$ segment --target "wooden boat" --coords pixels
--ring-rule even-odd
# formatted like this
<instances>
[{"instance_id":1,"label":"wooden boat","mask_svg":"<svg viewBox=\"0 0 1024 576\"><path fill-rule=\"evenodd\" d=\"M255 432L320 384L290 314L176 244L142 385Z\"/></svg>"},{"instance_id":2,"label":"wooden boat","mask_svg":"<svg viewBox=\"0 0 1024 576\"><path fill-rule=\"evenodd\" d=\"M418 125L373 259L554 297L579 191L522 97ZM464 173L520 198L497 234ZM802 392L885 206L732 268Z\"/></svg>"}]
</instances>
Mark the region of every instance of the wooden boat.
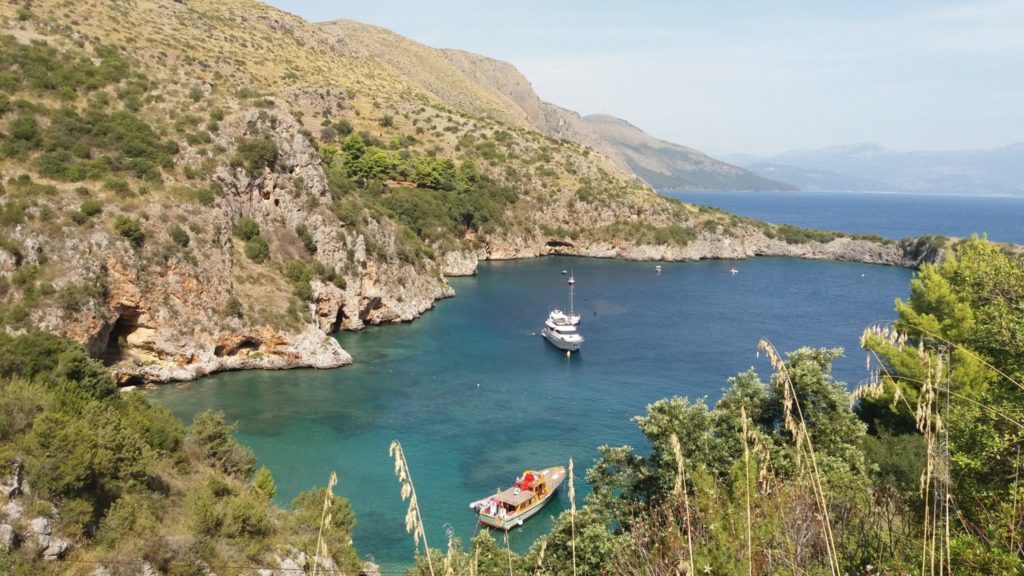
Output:
<instances>
[{"instance_id":1,"label":"wooden boat","mask_svg":"<svg viewBox=\"0 0 1024 576\"><path fill-rule=\"evenodd\" d=\"M565 469L562 465L537 471L527 470L518 478L513 486L470 504L470 508L478 512L478 521L490 527L506 530L522 525L525 521L537 514L541 509L553 496L566 477Z\"/></svg>"}]
</instances>

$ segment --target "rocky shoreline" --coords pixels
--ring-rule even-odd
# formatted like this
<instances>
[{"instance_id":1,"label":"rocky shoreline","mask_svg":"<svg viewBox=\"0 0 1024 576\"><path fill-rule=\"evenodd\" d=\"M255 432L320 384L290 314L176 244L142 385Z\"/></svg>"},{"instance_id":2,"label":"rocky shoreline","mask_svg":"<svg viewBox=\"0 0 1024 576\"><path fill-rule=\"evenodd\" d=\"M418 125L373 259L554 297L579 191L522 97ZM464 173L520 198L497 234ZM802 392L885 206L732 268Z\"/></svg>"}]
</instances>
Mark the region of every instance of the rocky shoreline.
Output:
<instances>
[{"instance_id":1,"label":"rocky shoreline","mask_svg":"<svg viewBox=\"0 0 1024 576\"><path fill-rule=\"evenodd\" d=\"M220 371L249 369L336 368L351 365L354 359L330 335L339 330L360 330L367 324L412 322L432 307L437 299L455 296L450 286L434 299L411 298L406 301L415 303L400 311L364 317L355 322L338 324L333 321L343 308L343 294L334 285L315 283L315 298L310 307L316 322L297 334L280 333L267 327L257 333L231 333L221 336L213 350L193 349L162 355L174 358L173 362L159 361L160 357L115 368L120 381L126 383L141 381L151 383L192 380ZM708 233L685 246L634 246L605 243L577 246L565 243L557 245L488 246L478 251L456 251L445 254L442 260L443 274L450 277L476 275L480 261L520 259L559 255L644 261L695 261L705 259L742 259L761 256L856 262L912 268L941 257L939 250L921 252L913 240L883 243L853 238L841 237L827 243L815 242L792 244L758 235L741 238L723 238ZM361 300L377 302L369 308L380 310L382 295L362 295ZM146 342L128 340L140 348L145 348Z\"/></svg>"}]
</instances>

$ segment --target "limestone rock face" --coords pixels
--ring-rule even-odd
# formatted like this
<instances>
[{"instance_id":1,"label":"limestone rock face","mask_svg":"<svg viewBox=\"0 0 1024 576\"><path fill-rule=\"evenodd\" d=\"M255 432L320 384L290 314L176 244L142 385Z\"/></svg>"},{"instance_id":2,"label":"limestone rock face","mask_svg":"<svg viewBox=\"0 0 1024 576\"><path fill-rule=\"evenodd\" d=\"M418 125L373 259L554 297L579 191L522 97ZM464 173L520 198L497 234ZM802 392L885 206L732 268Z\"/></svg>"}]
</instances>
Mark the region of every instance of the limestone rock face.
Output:
<instances>
[{"instance_id":1,"label":"limestone rock face","mask_svg":"<svg viewBox=\"0 0 1024 576\"><path fill-rule=\"evenodd\" d=\"M278 152L273 167L251 172L243 167L219 165L211 177L220 193L209 205L181 203L148 206L141 220L147 241L137 248L102 226L87 227L80 233L42 238L23 230L13 236L29 260L42 253L67 272L53 283L56 290L92 285L91 295L79 310L42 308L32 312L32 325L81 341L92 354L108 362L121 384L189 380L221 370L307 367L332 368L350 364L352 359L329 334L341 329L359 329L366 325L411 321L433 306L434 301L454 294L435 264L426 260L407 262L395 256L398 230L391 221L366 218L358 228L339 221L327 208L331 200L320 154L286 104L271 100L273 107L236 110L222 121L214 143L229 151L256 132L272 139ZM312 301L304 304L292 292L296 289L277 262L302 259L333 275L332 283L312 277ZM242 241L231 233L232 225L244 216L255 220L276 261L258 265L245 255ZM169 251L161 246L175 220L188 222L188 250ZM331 89L294 95L313 106L338 101L342 96ZM187 147L177 160L186 167L200 169L203 158ZM0 277L18 266L14 253L0 252ZM295 231L303 228L316 247L311 254ZM374 255L367 255L367 245L374 245Z\"/></svg>"},{"instance_id":2,"label":"limestone rock face","mask_svg":"<svg viewBox=\"0 0 1024 576\"><path fill-rule=\"evenodd\" d=\"M468 250L461 251L450 251L445 253L441 265L442 273L446 276L471 276L476 274L479 259L476 253Z\"/></svg>"},{"instance_id":3,"label":"limestone rock face","mask_svg":"<svg viewBox=\"0 0 1024 576\"><path fill-rule=\"evenodd\" d=\"M23 514L23 508L15 501L11 499L4 507L0 508L0 514L9 522L14 522L20 519Z\"/></svg>"},{"instance_id":4,"label":"limestone rock face","mask_svg":"<svg viewBox=\"0 0 1024 576\"><path fill-rule=\"evenodd\" d=\"M16 533L13 527L8 524L0 524L0 551L8 551L14 548L17 543Z\"/></svg>"},{"instance_id":5,"label":"limestone rock face","mask_svg":"<svg viewBox=\"0 0 1024 576\"><path fill-rule=\"evenodd\" d=\"M29 524L28 540L41 558L48 561L60 560L71 546L67 541L52 535L52 531L49 519L41 517L30 519Z\"/></svg>"},{"instance_id":6,"label":"limestone rock face","mask_svg":"<svg viewBox=\"0 0 1024 576\"><path fill-rule=\"evenodd\" d=\"M4 478L0 477L0 494L8 499L12 499L21 494L23 481L23 465L20 460L16 460L12 466L10 477Z\"/></svg>"}]
</instances>

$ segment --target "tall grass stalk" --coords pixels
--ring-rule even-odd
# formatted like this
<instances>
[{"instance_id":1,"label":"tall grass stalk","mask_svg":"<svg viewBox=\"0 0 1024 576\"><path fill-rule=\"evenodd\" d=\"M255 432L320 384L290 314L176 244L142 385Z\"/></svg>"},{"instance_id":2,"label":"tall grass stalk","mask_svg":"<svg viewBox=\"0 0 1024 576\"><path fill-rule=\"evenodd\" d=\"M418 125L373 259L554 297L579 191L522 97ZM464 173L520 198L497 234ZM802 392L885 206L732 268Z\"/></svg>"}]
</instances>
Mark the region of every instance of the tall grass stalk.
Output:
<instances>
[{"instance_id":1,"label":"tall grass stalk","mask_svg":"<svg viewBox=\"0 0 1024 576\"><path fill-rule=\"evenodd\" d=\"M672 433L670 440L671 447L676 460L677 466L674 489L674 496L678 499L681 495L684 502L684 506L686 525L686 535L688 556L687 563L688 574L695 574L694 567L692 536L690 509L688 498L688 491L685 485L685 470L680 443L676 434Z\"/></svg>"},{"instance_id":2,"label":"tall grass stalk","mask_svg":"<svg viewBox=\"0 0 1024 576\"><path fill-rule=\"evenodd\" d=\"M1014 554L1015 550L1015 537L1017 529L1017 520L1018 492L1019 486L1018 482L1019 478L1020 450L1020 446L1017 447L1017 456L1015 462L1014 486L1013 491L1012 512L1010 518L1010 540L1008 550L1010 554Z\"/></svg>"},{"instance_id":3,"label":"tall grass stalk","mask_svg":"<svg viewBox=\"0 0 1024 576\"><path fill-rule=\"evenodd\" d=\"M784 409L784 426L794 437L796 452L799 460L801 446L806 446L811 464L811 472L810 477L812 486L824 529L826 547L829 559L831 573L835 576L842 574L836 548L829 514L828 505L817 464L816 454L806 424L795 389L784 362L771 342L763 338L758 344L758 350L764 352L783 385Z\"/></svg>"},{"instance_id":4,"label":"tall grass stalk","mask_svg":"<svg viewBox=\"0 0 1024 576\"><path fill-rule=\"evenodd\" d=\"M454 546L455 536L454 530L450 525L446 525L447 549L444 559L444 572L445 576L455 576L455 572L454 568L456 560L456 547Z\"/></svg>"},{"instance_id":5,"label":"tall grass stalk","mask_svg":"<svg viewBox=\"0 0 1024 576\"><path fill-rule=\"evenodd\" d=\"M571 539L572 559L573 575L577 576L576 555L575 524L576 505L575 502L574 475L574 466L572 458L570 457L568 471L568 494L570 502Z\"/></svg>"},{"instance_id":6,"label":"tall grass stalk","mask_svg":"<svg viewBox=\"0 0 1024 576\"><path fill-rule=\"evenodd\" d=\"M539 552L534 574L536 576L540 575L543 568L543 563L547 545L547 541L546 539L542 541L541 547Z\"/></svg>"},{"instance_id":7,"label":"tall grass stalk","mask_svg":"<svg viewBox=\"0 0 1024 576\"><path fill-rule=\"evenodd\" d=\"M748 576L752 576L753 570L752 539L751 501L750 492L750 471L748 435L747 416L744 406L741 406L742 435L744 451L744 480L746 515L746 536L748 567Z\"/></svg>"},{"instance_id":8,"label":"tall grass stalk","mask_svg":"<svg viewBox=\"0 0 1024 576\"><path fill-rule=\"evenodd\" d=\"M395 462L395 474L401 485L401 497L403 501L409 499L409 505L405 519L406 532L414 535L414 546L418 547L420 540L422 540L430 574L434 576L432 561L415 490L403 448L398 440L392 440L389 449L389 455L393 457Z\"/></svg>"},{"instance_id":9,"label":"tall grass stalk","mask_svg":"<svg viewBox=\"0 0 1024 576\"><path fill-rule=\"evenodd\" d=\"M505 529L504 532L504 539L507 553L509 572L509 576L514 576L513 572L512 555L510 548L509 539L509 530Z\"/></svg>"},{"instance_id":10,"label":"tall grass stalk","mask_svg":"<svg viewBox=\"0 0 1024 576\"><path fill-rule=\"evenodd\" d=\"M330 511L333 503L333 489L337 483L337 476L336 472L332 472L327 486L325 492L315 554L314 553L312 576L318 576L321 558L327 558L329 554L323 535L325 529L330 523L332 519L332 515Z\"/></svg>"},{"instance_id":11,"label":"tall grass stalk","mask_svg":"<svg viewBox=\"0 0 1024 576\"><path fill-rule=\"evenodd\" d=\"M915 425L922 434L926 448L926 463L919 483L924 506L921 551L920 575L952 574L950 521L952 501L948 433L941 412L939 393L946 392L945 409L948 414L950 396L962 397L950 390L951 384L949 380L951 369L948 358L948 348L943 343L937 356L926 352L923 337L917 343L917 355L925 367L924 380L901 378L907 382L913 382L921 387L915 411ZM862 345L874 336L901 350L907 343L907 335L889 327L873 326L866 329L862 337ZM869 396L880 391L880 379L877 375L873 378L879 385L873 385L855 394L862 396ZM880 368L891 382L898 382L879 361ZM909 403L899 393L900 389L897 384L896 393L909 407ZM939 337L939 342L949 342ZM945 386L940 386L945 376ZM944 353L947 359L944 363Z\"/></svg>"}]
</instances>

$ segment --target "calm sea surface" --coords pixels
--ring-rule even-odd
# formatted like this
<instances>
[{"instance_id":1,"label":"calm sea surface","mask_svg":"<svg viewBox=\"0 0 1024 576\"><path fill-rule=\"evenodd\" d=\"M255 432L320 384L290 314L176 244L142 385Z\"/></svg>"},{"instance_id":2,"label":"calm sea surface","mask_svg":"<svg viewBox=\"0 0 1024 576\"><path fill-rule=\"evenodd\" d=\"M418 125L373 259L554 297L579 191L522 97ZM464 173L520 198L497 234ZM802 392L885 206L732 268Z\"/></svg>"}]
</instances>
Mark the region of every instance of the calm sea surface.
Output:
<instances>
[{"instance_id":1,"label":"calm sea surface","mask_svg":"<svg viewBox=\"0 0 1024 576\"><path fill-rule=\"evenodd\" d=\"M357 517L355 545L387 569L399 569L412 561L413 545L403 526L404 506L388 455L389 441L399 438L405 447L432 546L443 547L447 528L468 541L477 526L467 503L506 486L524 469L565 463L573 457L580 477L592 463L601 444L631 444L646 451L644 440L631 419L657 399L677 395L716 401L728 377L753 366L766 378L771 368L754 354L758 338L770 338L782 352L802 345L844 347L849 353L835 364L835 376L853 385L865 377L864 356L857 348L858 336L869 323L892 318L893 299L907 296L911 271L868 265L769 258L665 264L659 277L650 263L551 257L525 261L482 263L477 277L451 279L458 295L411 324L373 328L338 336L342 345L355 356L355 366L333 371L229 372L192 383L188 390L165 385L151 395L185 420L208 408L222 410L240 425L238 435L273 472L279 487L278 500L285 504L301 490L325 484L332 469L339 471L338 493L350 498ZM572 268L578 281L576 307L583 315L581 330L586 339L582 352L568 359L537 334L550 307L567 307L566 277L560 271ZM524 550L568 504L564 489L540 516L510 534L513 548ZM578 479L578 496L587 490Z\"/></svg>"},{"instance_id":2,"label":"calm sea surface","mask_svg":"<svg viewBox=\"0 0 1024 576\"><path fill-rule=\"evenodd\" d=\"M664 192L663 194L692 203L715 206L731 212L772 222L857 233L876 234L890 238L937 234L960 237L987 233L990 240L1024 244L1024 197L966 196L848 192Z\"/></svg>"}]
</instances>

